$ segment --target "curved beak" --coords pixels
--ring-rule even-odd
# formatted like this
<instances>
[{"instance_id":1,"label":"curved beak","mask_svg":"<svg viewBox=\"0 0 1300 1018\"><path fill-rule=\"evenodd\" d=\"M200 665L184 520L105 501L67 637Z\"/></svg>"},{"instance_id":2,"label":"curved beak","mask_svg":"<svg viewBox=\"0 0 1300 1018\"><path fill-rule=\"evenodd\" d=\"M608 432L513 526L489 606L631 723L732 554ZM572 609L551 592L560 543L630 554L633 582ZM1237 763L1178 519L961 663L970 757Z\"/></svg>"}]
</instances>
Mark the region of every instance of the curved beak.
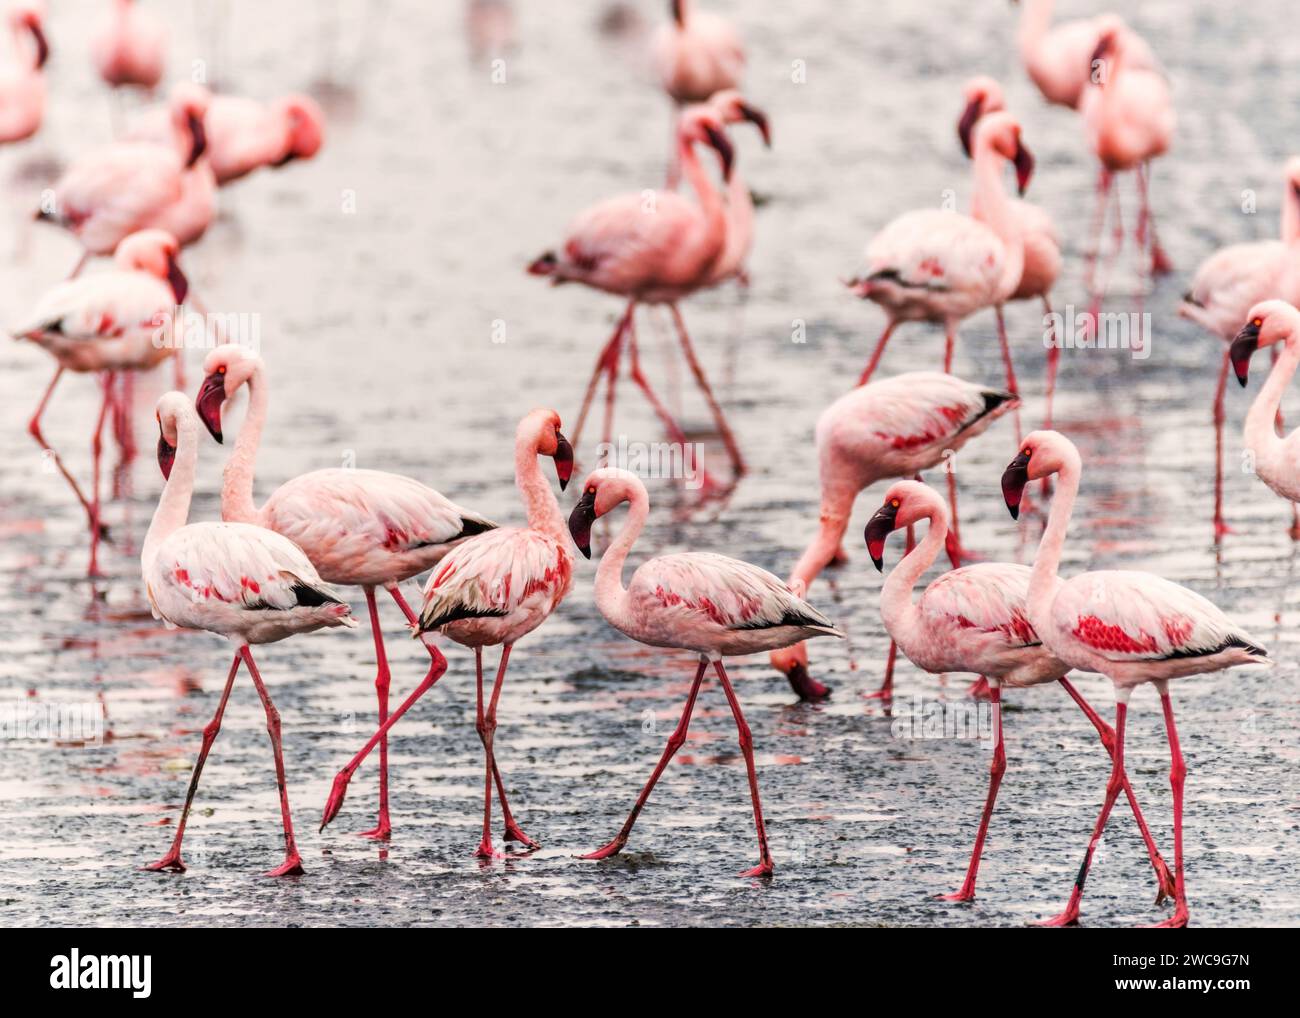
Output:
<instances>
[{"instance_id":1,"label":"curved beak","mask_svg":"<svg viewBox=\"0 0 1300 1018\"><path fill-rule=\"evenodd\" d=\"M710 125L704 125L709 144L719 153L722 169L722 176L725 181L729 182L734 158L734 149L724 132Z\"/></svg>"},{"instance_id":2,"label":"curved beak","mask_svg":"<svg viewBox=\"0 0 1300 1018\"><path fill-rule=\"evenodd\" d=\"M886 538L896 527L898 507L887 501L870 519L865 529L864 536L868 551L873 563L878 571L883 571L883 551Z\"/></svg>"},{"instance_id":3,"label":"curved beak","mask_svg":"<svg viewBox=\"0 0 1300 1018\"><path fill-rule=\"evenodd\" d=\"M196 412L211 435L219 443L223 442L221 422L221 408L226 399L225 390L225 376L217 371L206 377L196 398L195 405Z\"/></svg>"},{"instance_id":4,"label":"curved beak","mask_svg":"<svg viewBox=\"0 0 1300 1018\"><path fill-rule=\"evenodd\" d=\"M590 536L592 525L597 517L595 503L596 494L594 490L587 490L572 511L568 521L568 528L576 546L586 559L591 559Z\"/></svg>"},{"instance_id":5,"label":"curved beak","mask_svg":"<svg viewBox=\"0 0 1300 1018\"><path fill-rule=\"evenodd\" d=\"M556 471L561 491L565 490L574 470L574 450L568 440L557 430L556 434L557 442L557 447L553 457Z\"/></svg>"},{"instance_id":6,"label":"curved beak","mask_svg":"<svg viewBox=\"0 0 1300 1018\"><path fill-rule=\"evenodd\" d=\"M1029 454L1022 449L1004 471L1001 482L1004 500L1013 519L1018 519L1023 493L1029 481L1028 472Z\"/></svg>"},{"instance_id":7,"label":"curved beak","mask_svg":"<svg viewBox=\"0 0 1300 1018\"><path fill-rule=\"evenodd\" d=\"M176 447L167 442L164 436L160 420L159 425L159 436L157 448L157 457L160 468L165 480L169 478L174 462L176 451Z\"/></svg>"},{"instance_id":8,"label":"curved beak","mask_svg":"<svg viewBox=\"0 0 1300 1018\"><path fill-rule=\"evenodd\" d=\"M738 103L738 109L742 117L757 126L766 147L771 148L770 126L767 116L762 111L745 103Z\"/></svg>"},{"instance_id":9,"label":"curved beak","mask_svg":"<svg viewBox=\"0 0 1300 1018\"><path fill-rule=\"evenodd\" d=\"M684 6L681 0L672 0L671 5L671 12L674 21L679 28L685 28L685 17Z\"/></svg>"},{"instance_id":10,"label":"curved beak","mask_svg":"<svg viewBox=\"0 0 1300 1018\"><path fill-rule=\"evenodd\" d=\"M168 253L167 260L167 279L172 291L177 305L183 304L188 292L188 282L187 278L180 268L174 255Z\"/></svg>"},{"instance_id":11,"label":"curved beak","mask_svg":"<svg viewBox=\"0 0 1300 1018\"><path fill-rule=\"evenodd\" d=\"M1229 356L1239 383L1243 387L1247 385L1250 359L1253 354L1258 348L1260 326L1251 321L1242 328L1232 342L1229 351Z\"/></svg>"},{"instance_id":12,"label":"curved beak","mask_svg":"<svg viewBox=\"0 0 1300 1018\"><path fill-rule=\"evenodd\" d=\"M190 113L187 118L192 141L192 147L186 166L191 168L203 154L207 146L206 135L203 120Z\"/></svg>"},{"instance_id":13,"label":"curved beak","mask_svg":"<svg viewBox=\"0 0 1300 1018\"><path fill-rule=\"evenodd\" d=\"M978 95L968 103L959 120L957 130L959 138L965 154L969 158L972 154L972 133L975 125L982 113L983 97Z\"/></svg>"},{"instance_id":14,"label":"curved beak","mask_svg":"<svg viewBox=\"0 0 1300 1018\"><path fill-rule=\"evenodd\" d=\"M41 27L34 23L29 23L28 27L31 32L37 50L36 57L36 68L41 69L47 61L50 54L50 47Z\"/></svg>"},{"instance_id":15,"label":"curved beak","mask_svg":"<svg viewBox=\"0 0 1300 1018\"><path fill-rule=\"evenodd\" d=\"M1019 195L1023 197L1031 180L1035 165L1035 159L1017 135L1017 146L1014 161Z\"/></svg>"}]
</instances>

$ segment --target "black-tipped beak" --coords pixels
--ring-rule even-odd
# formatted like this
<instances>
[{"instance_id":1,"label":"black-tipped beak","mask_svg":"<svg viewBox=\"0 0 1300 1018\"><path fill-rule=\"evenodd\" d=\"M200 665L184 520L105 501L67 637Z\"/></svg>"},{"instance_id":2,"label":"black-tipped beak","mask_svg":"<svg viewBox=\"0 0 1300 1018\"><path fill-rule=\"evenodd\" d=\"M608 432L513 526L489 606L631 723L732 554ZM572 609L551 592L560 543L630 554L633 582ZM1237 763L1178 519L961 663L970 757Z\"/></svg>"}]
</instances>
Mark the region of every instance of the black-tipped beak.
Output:
<instances>
[{"instance_id":1,"label":"black-tipped beak","mask_svg":"<svg viewBox=\"0 0 1300 1018\"><path fill-rule=\"evenodd\" d=\"M718 152L722 168L723 179L729 181L734 160L734 150L732 145L724 132L713 126L706 124L704 128L709 144Z\"/></svg>"},{"instance_id":2,"label":"black-tipped beak","mask_svg":"<svg viewBox=\"0 0 1300 1018\"><path fill-rule=\"evenodd\" d=\"M183 304L188 293L188 282L187 278L180 268L175 255L167 254L167 279L172 291L177 305Z\"/></svg>"},{"instance_id":3,"label":"black-tipped beak","mask_svg":"<svg viewBox=\"0 0 1300 1018\"><path fill-rule=\"evenodd\" d=\"M557 446L553 459L561 491L565 490L574 471L574 450L569 441L557 430L556 434Z\"/></svg>"},{"instance_id":4,"label":"black-tipped beak","mask_svg":"<svg viewBox=\"0 0 1300 1018\"><path fill-rule=\"evenodd\" d=\"M585 492L570 514L568 528L576 546L586 559L591 559L590 535L592 525L597 517L595 506L596 493L594 489Z\"/></svg>"},{"instance_id":5,"label":"black-tipped beak","mask_svg":"<svg viewBox=\"0 0 1300 1018\"><path fill-rule=\"evenodd\" d=\"M223 442L221 422L221 408L226 399L225 388L225 374L220 372L214 372L205 378L196 398L195 405L196 412L212 437L219 443Z\"/></svg>"},{"instance_id":6,"label":"black-tipped beak","mask_svg":"<svg viewBox=\"0 0 1300 1018\"><path fill-rule=\"evenodd\" d=\"M1035 159L1017 135L1017 147L1014 159L1019 196L1023 197L1031 180L1035 165Z\"/></svg>"},{"instance_id":7,"label":"black-tipped beak","mask_svg":"<svg viewBox=\"0 0 1300 1018\"><path fill-rule=\"evenodd\" d=\"M1258 348L1261 325L1253 319L1241 329L1230 345L1229 356L1236 376L1241 386L1245 387L1248 381L1249 364L1252 355Z\"/></svg>"},{"instance_id":8,"label":"black-tipped beak","mask_svg":"<svg viewBox=\"0 0 1300 1018\"><path fill-rule=\"evenodd\" d=\"M972 154L972 135L974 127L982 114L983 96L977 96L968 102L959 121L957 129L959 138L965 154L969 158Z\"/></svg>"},{"instance_id":9,"label":"black-tipped beak","mask_svg":"<svg viewBox=\"0 0 1300 1018\"><path fill-rule=\"evenodd\" d=\"M175 458L176 447L169 443L164 436L161 423L159 421L159 436L157 448L157 457L160 468L165 480L169 479Z\"/></svg>"},{"instance_id":10,"label":"black-tipped beak","mask_svg":"<svg viewBox=\"0 0 1300 1018\"><path fill-rule=\"evenodd\" d=\"M187 116L188 127L191 135L192 143L191 151L186 166L191 168L205 152L207 145L205 128L202 119L191 114Z\"/></svg>"},{"instance_id":11,"label":"black-tipped beak","mask_svg":"<svg viewBox=\"0 0 1300 1018\"><path fill-rule=\"evenodd\" d=\"M671 12L674 21L679 28L685 28L685 15L684 6L681 0L671 0Z\"/></svg>"},{"instance_id":12,"label":"black-tipped beak","mask_svg":"<svg viewBox=\"0 0 1300 1018\"><path fill-rule=\"evenodd\" d=\"M1013 519L1018 519L1024 490L1028 483L1028 465L1031 453L1022 450L1008 466L1002 475L1001 484L1004 500Z\"/></svg>"},{"instance_id":13,"label":"black-tipped beak","mask_svg":"<svg viewBox=\"0 0 1300 1018\"><path fill-rule=\"evenodd\" d=\"M896 527L896 521L898 506L891 501L882 505L869 521L864 532L864 536L868 551L873 563L878 571L883 571L883 551L886 538Z\"/></svg>"},{"instance_id":14,"label":"black-tipped beak","mask_svg":"<svg viewBox=\"0 0 1300 1018\"><path fill-rule=\"evenodd\" d=\"M36 69L43 68L49 57L50 53L48 42L41 27L34 23L29 23L28 27L32 34L33 40L36 46Z\"/></svg>"},{"instance_id":15,"label":"black-tipped beak","mask_svg":"<svg viewBox=\"0 0 1300 1018\"><path fill-rule=\"evenodd\" d=\"M767 148L771 147L770 125L767 116L760 110L745 103L740 103L737 108L742 116L757 127Z\"/></svg>"}]
</instances>

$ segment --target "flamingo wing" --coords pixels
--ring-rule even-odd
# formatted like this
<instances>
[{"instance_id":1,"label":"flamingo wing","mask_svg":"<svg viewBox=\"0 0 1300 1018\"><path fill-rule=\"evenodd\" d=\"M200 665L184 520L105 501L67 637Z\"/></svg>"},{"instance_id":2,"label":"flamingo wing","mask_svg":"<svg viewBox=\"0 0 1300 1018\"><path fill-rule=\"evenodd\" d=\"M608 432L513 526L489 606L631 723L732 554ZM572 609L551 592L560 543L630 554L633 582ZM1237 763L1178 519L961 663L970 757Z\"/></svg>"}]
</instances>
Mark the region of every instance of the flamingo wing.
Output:
<instances>
[{"instance_id":1,"label":"flamingo wing","mask_svg":"<svg viewBox=\"0 0 1300 1018\"><path fill-rule=\"evenodd\" d=\"M906 212L887 224L870 242L866 251L865 280L892 284L909 291L967 293L991 300L999 282L1005 255L1003 242L988 226L972 217L952 211L929 209Z\"/></svg>"},{"instance_id":2,"label":"flamingo wing","mask_svg":"<svg viewBox=\"0 0 1300 1018\"><path fill-rule=\"evenodd\" d=\"M651 280L661 280L665 267L680 251L684 238L699 226L700 212L691 201L673 192L654 191L619 196L602 201L585 210L570 224L562 252L558 278L598 281L601 287L619 292L633 292Z\"/></svg>"},{"instance_id":3,"label":"flamingo wing","mask_svg":"<svg viewBox=\"0 0 1300 1018\"><path fill-rule=\"evenodd\" d=\"M1030 574L1029 567L1003 563L979 563L942 574L927 587L917 605L922 614L960 628L1000 635L1008 647L1036 647L1043 643L1028 619L1026 605Z\"/></svg>"},{"instance_id":4,"label":"flamingo wing","mask_svg":"<svg viewBox=\"0 0 1300 1018\"><path fill-rule=\"evenodd\" d=\"M42 296L35 307L11 331L17 337L58 336L73 342L112 338L134 328L156 328L164 324L158 315L171 311L175 296L165 283L147 273L117 270L80 277L54 286Z\"/></svg>"},{"instance_id":5,"label":"flamingo wing","mask_svg":"<svg viewBox=\"0 0 1300 1018\"><path fill-rule=\"evenodd\" d=\"M170 146L143 142L123 142L106 146L74 163L54 187L58 210L51 217L81 234L83 241L93 250L106 252L156 210L178 200L182 190L182 164L179 154Z\"/></svg>"},{"instance_id":6,"label":"flamingo wing","mask_svg":"<svg viewBox=\"0 0 1300 1018\"><path fill-rule=\"evenodd\" d=\"M1231 245L1220 250L1203 262L1196 272L1189 290L1184 296L1183 315L1198 321L1225 339L1231 339L1243 324L1250 309L1255 303L1277 296L1281 273L1286 263L1286 246L1280 241L1262 241Z\"/></svg>"}]
</instances>

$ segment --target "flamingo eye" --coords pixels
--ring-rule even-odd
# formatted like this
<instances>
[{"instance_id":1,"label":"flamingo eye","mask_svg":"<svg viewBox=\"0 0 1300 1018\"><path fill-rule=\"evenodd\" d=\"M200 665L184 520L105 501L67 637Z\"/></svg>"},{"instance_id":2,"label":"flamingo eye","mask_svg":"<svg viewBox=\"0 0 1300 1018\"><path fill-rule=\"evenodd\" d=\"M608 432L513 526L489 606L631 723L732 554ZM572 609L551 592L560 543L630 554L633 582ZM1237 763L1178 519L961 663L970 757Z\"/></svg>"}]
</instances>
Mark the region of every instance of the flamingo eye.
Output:
<instances>
[{"instance_id":1,"label":"flamingo eye","mask_svg":"<svg viewBox=\"0 0 1300 1018\"><path fill-rule=\"evenodd\" d=\"M217 373L223 375L225 374L227 369L225 365L220 365L217 369Z\"/></svg>"},{"instance_id":2,"label":"flamingo eye","mask_svg":"<svg viewBox=\"0 0 1300 1018\"><path fill-rule=\"evenodd\" d=\"M892 499L890 503L893 508L897 509L900 505L900 500L896 498Z\"/></svg>"},{"instance_id":3,"label":"flamingo eye","mask_svg":"<svg viewBox=\"0 0 1300 1018\"><path fill-rule=\"evenodd\" d=\"M1257 328L1262 326L1262 319L1258 317L1253 319L1251 324Z\"/></svg>"}]
</instances>

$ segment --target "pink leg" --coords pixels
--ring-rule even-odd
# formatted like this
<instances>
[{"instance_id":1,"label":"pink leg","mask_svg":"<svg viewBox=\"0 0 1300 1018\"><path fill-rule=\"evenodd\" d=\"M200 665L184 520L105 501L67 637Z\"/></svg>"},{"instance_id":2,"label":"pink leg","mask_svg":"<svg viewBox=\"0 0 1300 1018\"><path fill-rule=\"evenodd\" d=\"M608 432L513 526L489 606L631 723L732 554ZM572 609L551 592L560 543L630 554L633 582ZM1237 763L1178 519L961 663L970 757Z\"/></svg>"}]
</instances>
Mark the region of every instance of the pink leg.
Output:
<instances>
[{"instance_id":1,"label":"pink leg","mask_svg":"<svg viewBox=\"0 0 1300 1018\"><path fill-rule=\"evenodd\" d=\"M671 303L669 307L687 363L708 405L716 427L722 439L732 463L734 477L738 477L746 473L746 466L733 432L724 415L699 362L688 334L680 311L675 303Z\"/></svg>"},{"instance_id":2,"label":"pink leg","mask_svg":"<svg viewBox=\"0 0 1300 1018\"><path fill-rule=\"evenodd\" d=\"M101 576L97 559L102 530L100 521L101 509L101 483L102 435L112 400L112 392L115 380L113 372L106 372L101 379L103 391L100 410L92 439L92 492L91 547L87 575L93 577Z\"/></svg>"},{"instance_id":3,"label":"pink leg","mask_svg":"<svg viewBox=\"0 0 1300 1018\"><path fill-rule=\"evenodd\" d=\"M1175 914L1157 926L1183 928L1189 920L1185 892L1182 818L1185 777L1187 771L1179 741L1171 702L1166 683L1162 682L1159 687L1172 761L1170 776L1173 798L1175 858Z\"/></svg>"},{"instance_id":4,"label":"pink leg","mask_svg":"<svg viewBox=\"0 0 1300 1018\"><path fill-rule=\"evenodd\" d=\"M618 854L625 846L633 826L656 784L666 767L685 740L690 720L707 665L703 658L698 665L697 671L679 722L669 739L661 758L639 796L630 814L616 837L600 849L582 856L583 859L594 860L606 859Z\"/></svg>"},{"instance_id":5,"label":"pink leg","mask_svg":"<svg viewBox=\"0 0 1300 1018\"><path fill-rule=\"evenodd\" d=\"M1225 397L1226 386L1231 364L1229 351L1225 349L1216 386L1213 414L1213 421L1215 429L1215 478L1214 501L1214 537L1217 544L1224 536L1233 532L1225 523L1223 516L1224 451Z\"/></svg>"},{"instance_id":6,"label":"pink leg","mask_svg":"<svg viewBox=\"0 0 1300 1018\"><path fill-rule=\"evenodd\" d=\"M602 440L607 449L612 441L612 432L619 370L623 346L628 332L633 323L633 318L629 317L627 324L616 343L611 348L606 367L606 398Z\"/></svg>"},{"instance_id":7,"label":"pink leg","mask_svg":"<svg viewBox=\"0 0 1300 1018\"><path fill-rule=\"evenodd\" d=\"M1101 165L1095 190L1096 199L1089 237L1085 268L1085 287L1090 293L1095 291L1095 278L1096 266L1100 253L1101 242L1112 183L1112 176L1105 167Z\"/></svg>"},{"instance_id":8,"label":"pink leg","mask_svg":"<svg viewBox=\"0 0 1300 1018\"><path fill-rule=\"evenodd\" d=\"M1127 707L1126 702L1119 702L1116 707L1115 746L1112 756L1112 770L1106 789L1105 799L1086 851L1084 860L1077 875L1066 910L1056 916L1037 925L1057 927L1078 924L1079 907L1086 879L1096 847L1102 836L1110 813L1123 785L1125 775L1123 758L1125 726Z\"/></svg>"},{"instance_id":9,"label":"pink leg","mask_svg":"<svg viewBox=\"0 0 1300 1018\"><path fill-rule=\"evenodd\" d=\"M945 542L946 550L953 568L960 568L966 554L962 547L959 533L957 509L957 488L955 470L951 469L952 463L946 463L947 471L947 483L952 523Z\"/></svg>"},{"instance_id":10,"label":"pink leg","mask_svg":"<svg viewBox=\"0 0 1300 1018\"><path fill-rule=\"evenodd\" d=\"M493 776L495 768L493 744L496 725L496 713L512 644L504 644L498 670L489 703L485 713L483 698L482 668L477 669L477 729L485 750L485 767L484 818L482 838L475 855L481 858L492 858L496 855L491 844L491 824Z\"/></svg>"},{"instance_id":11,"label":"pink leg","mask_svg":"<svg viewBox=\"0 0 1300 1018\"><path fill-rule=\"evenodd\" d=\"M886 345L895 329L897 322L891 318L880 337L876 346L867 364L859 378L857 386L867 384L874 373L881 359Z\"/></svg>"},{"instance_id":12,"label":"pink leg","mask_svg":"<svg viewBox=\"0 0 1300 1018\"><path fill-rule=\"evenodd\" d=\"M183 809L171 847L163 858L144 867L145 870L183 872L186 868L181 858L181 850L185 829L207 755L219 731L224 712L241 660L240 652L236 652L216 711L212 720L203 730L201 750L193 769Z\"/></svg>"},{"instance_id":13,"label":"pink leg","mask_svg":"<svg viewBox=\"0 0 1300 1018\"><path fill-rule=\"evenodd\" d=\"M1100 340L1099 329L1099 317L1102 310L1102 299L1116 262L1122 249L1124 241L1122 210L1119 192L1116 188L1114 195L1115 217L1112 246L1103 263L1102 281L1093 289L1090 306L1094 333L1094 337Z\"/></svg>"},{"instance_id":14,"label":"pink leg","mask_svg":"<svg viewBox=\"0 0 1300 1018\"><path fill-rule=\"evenodd\" d=\"M1001 351L1005 369L1008 391L1018 398L1019 392L1009 345L1002 306L998 305L995 310ZM1016 445L1020 445L1022 434L1020 411L1018 407L1013 411L1016 440Z\"/></svg>"},{"instance_id":15,"label":"pink leg","mask_svg":"<svg viewBox=\"0 0 1300 1018\"><path fill-rule=\"evenodd\" d=\"M571 441L575 449L577 448L596 388L602 376L608 375L609 361L616 347L621 341L623 332L631 318L636 302L631 300L623 315L619 320L613 333L598 357L590 380L588 384L572 436Z\"/></svg>"},{"instance_id":16,"label":"pink leg","mask_svg":"<svg viewBox=\"0 0 1300 1018\"><path fill-rule=\"evenodd\" d=\"M1172 262L1158 241L1153 213L1150 207L1149 195L1150 161L1139 166L1137 173L1142 209L1142 218L1145 229L1141 233L1149 232L1151 274L1160 275L1171 273L1173 269Z\"/></svg>"},{"instance_id":17,"label":"pink leg","mask_svg":"<svg viewBox=\"0 0 1300 1018\"><path fill-rule=\"evenodd\" d=\"M1001 693L999 684L990 682L990 695L996 728L995 741L991 764L988 794L965 878L959 892L938 896L939 900L952 901L969 901L975 898L975 886L983 848L1001 781L1006 769L1006 760L1003 740L1001 707L1000 702Z\"/></svg>"},{"instance_id":18,"label":"pink leg","mask_svg":"<svg viewBox=\"0 0 1300 1018\"><path fill-rule=\"evenodd\" d=\"M388 700L391 678L373 586L364 588L375 647L377 664L377 673L375 681L379 724L381 729L388 716ZM376 827L360 833L365 837L377 840L389 840L391 836L391 826L388 797L388 736L384 734L379 741L379 796L378 819Z\"/></svg>"},{"instance_id":19,"label":"pink leg","mask_svg":"<svg viewBox=\"0 0 1300 1018\"><path fill-rule=\"evenodd\" d=\"M663 425L671 441L680 444L684 451L689 446L685 434L678 423L671 415L664 404L650 386L641 369L639 354L634 322L629 322L627 329L627 343L630 365L630 377L645 396L654 412Z\"/></svg>"},{"instance_id":20,"label":"pink leg","mask_svg":"<svg viewBox=\"0 0 1300 1018\"><path fill-rule=\"evenodd\" d=\"M950 321L945 322L945 340L944 373L951 374L955 351L956 335L956 326L954 322Z\"/></svg>"},{"instance_id":21,"label":"pink leg","mask_svg":"<svg viewBox=\"0 0 1300 1018\"><path fill-rule=\"evenodd\" d=\"M768 845L762 811L752 750L752 735L722 662L717 659L714 666L733 714L738 730L739 745L745 758L759 848L760 860L758 865L744 872L740 876L771 876L774 868Z\"/></svg>"},{"instance_id":22,"label":"pink leg","mask_svg":"<svg viewBox=\"0 0 1300 1018\"><path fill-rule=\"evenodd\" d=\"M81 504L86 514L89 526L93 532L98 523L95 513L90 501L82 491L79 484L67 469L58 453L46 442L40 427L40 422L49 402L55 387L65 369L60 366L56 371L28 425L28 430L43 451L51 458ZM99 526L99 537L107 541L108 535L107 528Z\"/></svg>"},{"instance_id":23,"label":"pink leg","mask_svg":"<svg viewBox=\"0 0 1300 1018\"><path fill-rule=\"evenodd\" d=\"M286 852L285 861L279 866L264 875L273 877L300 875L304 872L294 836L287 793L287 787L281 742L281 723L278 711L271 700L252 657L250 647L246 644L240 647L240 652L249 671L263 705L267 720L267 729L272 745L282 816Z\"/></svg>"}]
</instances>

